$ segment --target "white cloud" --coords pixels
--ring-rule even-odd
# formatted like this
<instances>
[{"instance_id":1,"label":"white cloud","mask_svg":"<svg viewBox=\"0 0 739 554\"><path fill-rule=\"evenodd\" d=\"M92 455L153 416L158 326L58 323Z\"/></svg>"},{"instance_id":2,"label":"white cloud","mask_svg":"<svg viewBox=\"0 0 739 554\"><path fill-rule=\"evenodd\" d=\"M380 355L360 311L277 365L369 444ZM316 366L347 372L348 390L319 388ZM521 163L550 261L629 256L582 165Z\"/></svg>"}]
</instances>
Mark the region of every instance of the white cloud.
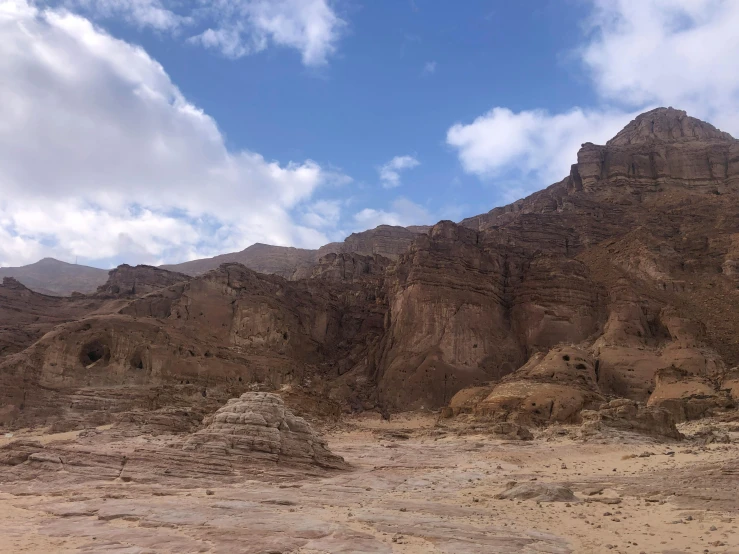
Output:
<instances>
[{"instance_id":1,"label":"white cloud","mask_svg":"<svg viewBox=\"0 0 739 554\"><path fill-rule=\"evenodd\" d=\"M249 151L229 151L214 120L184 98L162 67L142 49L105 34L82 17L54 9L40 10L21 0L0 1L0 190L0 266L32 262L42 254L69 259L77 255L89 260L118 259L173 261L242 248L254 242L315 247L328 241L320 226L292 220L320 186L345 182L349 179L310 160L281 164ZM329 223L332 217L327 207L313 210Z\"/></svg>"},{"instance_id":2,"label":"white cloud","mask_svg":"<svg viewBox=\"0 0 739 554\"><path fill-rule=\"evenodd\" d=\"M566 113L553 115L543 110L524 111L515 113L506 108L497 107L468 124L454 124L447 133L447 143L456 148L464 171L487 178L504 177L512 168L516 168L516 178L521 179L529 178L542 185L560 180L567 175L571 164L576 162L576 154L583 142L603 143L614 135L636 115L615 111L609 112L585 111L578 108Z\"/></svg>"},{"instance_id":3,"label":"white cloud","mask_svg":"<svg viewBox=\"0 0 739 554\"><path fill-rule=\"evenodd\" d=\"M336 227L340 221L341 213L341 200L319 200L307 206L301 218L305 226L316 228L327 228L331 229Z\"/></svg>"},{"instance_id":4,"label":"white cloud","mask_svg":"<svg viewBox=\"0 0 739 554\"><path fill-rule=\"evenodd\" d=\"M266 49L270 43L296 49L301 52L303 64L307 66L319 66L327 64L327 58L335 53L338 42L346 26L346 22L338 16L327 0L202 0L204 11L214 19L215 25L194 37L192 41L202 43L205 47L218 49L227 57L237 58Z\"/></svg>"},{"instance_id":5,"label":"white cloud","mask_svg":"<svg viewBox=\"0 0 739 554\"><path fill-rule=\"evenodd\" d=\"M38 0L47 4L59 4L95 19L120 19L139 28L149 28L174 34L190 33L189 42L216 50L225 56L234 59L263 51L271 45L295 49L300 52L303 64L310 67L323 66L336 51L338 43L348 25L332 7L330 0L203 0L183 2L172 0Z\"/></svg>"},{"instance_id":6,"label":"white cloud","mask_svg":"<svg viewBox=\"0 0 739 554\"><path fill-rule=\"evenodd\" d=\"M544 110L532 109L515 113L505 107L497 107L469 123L457 123L448 130L446 143L455 148L464 171L485 178L497 178L499 185L511 194L524 194L564 178L582 142L604 143L639 113L660 105L684 109L691 115L704 119L733 134L739 133L739 73L735 70L739 39L739 2L716 0L592 0L592 13L588 21L589 30L585 42L577 52L599 95L600 105L592 109L573 108L565 113L552 114Z\"/></svg>"},{"instance_id":7,"label":"white cloud","mask_svg":"<svg viewBox=\"0 0 739 554\"><path fill-rule=\"evenodd\" d=\"M581 50L582 60L591 73L593 81L600 95L606 100L631 107L640 107L652 104L667 105L686 110L691 115L708 120L730 133L739 134L739 73L736 69L739 46L739 2L732 0L593 0L594 9L590 22L592 33L590 40Z\"/></svg>"},{"instance_id":8,"label":"white cloud","mask_svg":"<svg viewBox=\"0 0 739 554\"><path fill-rule=\"evenodd\" d=\"M437 62L435 61L429 61L424 64L424 66L423 73L429 75L433 74L436 72L437 66Z\"/></svg>"},{"instance_id":9,"label":"white cloud","mask_svg":"<svg viewBox=\"0 0 739 554\"><path fill-rule=\"evenodd\" d=\"M391 210L389 211L366 208L358 212L354 216L354 220L357 225L356 230L364 230L376 227L383 224L388 225L403 226L431 224L435 222L432 215L423 207L405 198L401 197L396 199L391 206Z\"/></svg>"},{"instance_id":10,"label":"white cloud","mask_svg":"<svg viewBox=\"0 0 739 554\"><path fill-rule=\"evenodd\" d=\"M150 27L162 31L173 31L192 20L188 17L179 15L165 7L161 0L66 0L64 5L71 9L84 10L99 18L121 18L140 28Z\"/></svg>"},{"instance_id":11,"label":"white cloud","mask_svg":"<svg viewBox=\"0 0 739 554\"><path fill-rule=\"evenodd\" d=\"M379 175L384 188L394 188L400 186L400 172L417 167L420 163L415 157L407 155L402 156L397 156L382 166L378 168Z\"/></svg>"}]
</instances>

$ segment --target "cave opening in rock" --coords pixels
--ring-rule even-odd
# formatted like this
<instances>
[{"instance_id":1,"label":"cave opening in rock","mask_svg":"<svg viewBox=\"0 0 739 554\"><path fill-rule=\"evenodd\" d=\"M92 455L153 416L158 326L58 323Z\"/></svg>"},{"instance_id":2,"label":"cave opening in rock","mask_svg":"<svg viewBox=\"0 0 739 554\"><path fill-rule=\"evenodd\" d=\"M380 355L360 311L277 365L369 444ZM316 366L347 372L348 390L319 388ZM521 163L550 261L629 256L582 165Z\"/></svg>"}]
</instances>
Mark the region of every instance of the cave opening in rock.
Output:
<instances>
[{"instance_id":1,"label":"cave opening in rock","mask_svg":"<svg viewBox=\"0 0 739 554\"><path fill-rule=\"evenodd\" d=\"M137 351L133 355L130 360L130 366L135 369L141 370L145 368L144 360L143 359L141 353Z\"/></svg>"},{"instance_id":2,"label":"cave opening in rock","mask_svg":"<svg viewBox=\"0 0 739 554\"><path fill-rule=\"evenodd\" d=\"M97 362L108 363L110 359L110 349L107 344L98 339L96 339L84 345L80 353L80 361L83 365L88 366Z\"/></svg>"}]
</instances>

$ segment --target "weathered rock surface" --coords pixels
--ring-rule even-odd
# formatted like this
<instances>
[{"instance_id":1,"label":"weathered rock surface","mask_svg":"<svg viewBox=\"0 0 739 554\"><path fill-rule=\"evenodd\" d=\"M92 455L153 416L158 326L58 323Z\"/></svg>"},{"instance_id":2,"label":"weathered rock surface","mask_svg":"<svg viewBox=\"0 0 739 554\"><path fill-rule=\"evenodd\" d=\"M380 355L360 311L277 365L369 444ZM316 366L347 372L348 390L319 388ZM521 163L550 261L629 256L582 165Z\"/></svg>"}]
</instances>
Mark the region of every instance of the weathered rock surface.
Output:
<instances>
[{"instance_id":1,"label":"weathered rock surface","mask_svg":"<svg viewBox=\"0 0 739 554\"><path fill-rule=\"evenodd\" d=\"M269 393L256 392L243 394L239 399L231 399L211 417L207 421L207 427L190 436L183 449L193 451L205 451L210 454L228 457L235 456L244 459L252 458L283 463L307 463L330 468L342 468L346 466L342 458L331 453L324 440L319 437L304 419L294 416L279 396Z\"/></svg>"},{"instance_id":2,"label":"weathered rock surface","mask_svg":"<svg viewBox=\"0 0 739 554\"><path fill-rule=\"evenodd\" d=\"M704 376L693 374L685 370L672 366L658 371L655 378L656 387L649 399L648 405L662 408L668 411L677 422L681 422L715 414L720 411L736 407L729 391L725 390L719 390L716 382Z\"/></svg>"},{"instance_id":3,"label":"weathered rock surface","mask_svg":"<svg viewBox=\"0 0 739 554\"><path fill-rule=\"evenodd\" d=\"M555 422L566 423L577 423L580 419L580 412L585 409L591 409L601 404L604 400L597 387L592 359L584 352L574 348L557 347L545 355L541 353L534 355L524 366L504 378L492 388L491 392L474 407L473 412L476 416L531 425L538 425Z\"/></svg>"},{"instance_id":4,"label":"weathered rock surface","mask_svg":"<svg viewBox=\"0 0 739 554\"><path fill-rule=\"evenodd\" d=\"M315 265L306 265L298 268L292 276L290 280L311 279L321 279L333 281L357 281L369 276L382 278L391 260L377 254L368 256L352 253L333 253L322 256Z\"/></svg>"},{"instance_id":5,"label":"weathered rock surface","mask_svg":"<svg viewBox=\"0 0 739 554\"><path fill-rule=\"evenodd\" d=\"M523 500L533 500L539 502L579 502L579 500L570 489L562 485L542 483L522 483L518 484L513 481L506 490L496 495L496 499Z\"/></svg>"},{"instance_id":6,"label":"weathered rock surface","mask_svg":"<svg viewBox=\"0 0 739 554\"><path fill-rule=\"evenodd\" d=\"M606 428L635 432L652 436L680 440L682 436L675 426L676 421L671 412L662 408L653 406L644 406L634 401L626 399L616 399L595 410L585 410L580 413L583 421L582 430L583 434L593 434Z\"/></svg>"},{"instance_id":7,"label":"weathered rock surface","mask_svg":"<svg viewBox=\"0 0 739 554\"><path fill-rule=\"evenodd\" d=\"M134 267L124 264L109 272L108 281L97 289L97 294L115 296L133 296L147 294L170 286L177 283L190 280L191 276L170 271L151 266L139 265Z\"/></svg>"}]
</instances>

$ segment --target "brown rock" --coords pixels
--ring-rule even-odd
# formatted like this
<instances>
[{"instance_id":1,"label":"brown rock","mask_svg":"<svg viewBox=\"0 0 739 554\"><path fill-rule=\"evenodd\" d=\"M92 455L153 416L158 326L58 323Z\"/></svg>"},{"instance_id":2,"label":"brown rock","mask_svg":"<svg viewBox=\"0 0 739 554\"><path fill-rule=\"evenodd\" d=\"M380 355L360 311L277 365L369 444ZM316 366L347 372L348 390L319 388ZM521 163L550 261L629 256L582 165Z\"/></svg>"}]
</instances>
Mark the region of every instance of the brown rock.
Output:
<instances>
[{"instance_id":1,"label":"brown rock","mask_svg":"<svg viewBox=\"0 0 739 554\"><path fill-rule=\"evenodd\" d=\"M542 483L524 483L518 484L513 481L505 491L495 495L495 498L502 499L533 500L539 502L578 502L579 500L570 489L561 485Z\"/></svg>"},{"instance_id":2,"label":"brown rock","mask_svg":"<svg viewBox=\"0 0 739 554\"><path fill-rule=\"evenodd\" d=\"M207 420L206 428L193 434L183 448L190 451L206 451L210 454L229 457L238 457L245 460L253 459L266 460L283 463L307 463L329 468L342 468L347 467L342 458L331 453L324 440L319 437L305 420L294 416L285 406L281 398L273 393L244 393L239 399L232 399Z\"/></svg>"},{"instance_id":3,"label":"brown rock","mask_svg":"<svg viewBox=\"0 0 739 554\"><path fill-rule=\"evenodd\" d=\"M715 382L705 377L672 366L660 370L656 376L656 387L649 399L648 405L660 407L670 412L677 422L696 419L707 415L711 415L718 411L735 407L728 390L718 390Z\"/></svg>"},{"instance_id":4,"label":"brown rock","mask_svg":"<svg viewBox=\"0 0 739 554\"><path fill-rule=\"evenodd\" d=\"M679 440L683 438L676 428L674 416L667 410L653 406L644 406L634 401L626 399L616 399L595 410L588 410L580 412L583 422L582 431L585 435L592 434L605 428L609 428L635 432L652 436L669 438Z\"/></svg>"}]
</instances>

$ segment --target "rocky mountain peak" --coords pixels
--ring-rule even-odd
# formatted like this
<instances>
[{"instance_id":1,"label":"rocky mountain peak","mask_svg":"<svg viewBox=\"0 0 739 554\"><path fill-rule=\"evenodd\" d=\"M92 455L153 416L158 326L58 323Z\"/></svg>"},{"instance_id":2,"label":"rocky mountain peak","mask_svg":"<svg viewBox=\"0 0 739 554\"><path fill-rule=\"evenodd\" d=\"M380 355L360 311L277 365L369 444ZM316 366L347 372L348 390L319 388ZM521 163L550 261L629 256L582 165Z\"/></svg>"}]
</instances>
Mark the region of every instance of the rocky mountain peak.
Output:
<instances>
[{"instance_id":1,"label":"rocky mountain peak","mask_svg":"<svg viewBox=\"0 0 739 554\"><path fill-rule=\"evenodd\" d=\"M607 142L607 146L621 146L654 142L678 142L704 140L733 140L732 136L701 120L688 116L686 112L669 107L660 107L639 115L612 139Z\"/></svg>"}]
</instances>

